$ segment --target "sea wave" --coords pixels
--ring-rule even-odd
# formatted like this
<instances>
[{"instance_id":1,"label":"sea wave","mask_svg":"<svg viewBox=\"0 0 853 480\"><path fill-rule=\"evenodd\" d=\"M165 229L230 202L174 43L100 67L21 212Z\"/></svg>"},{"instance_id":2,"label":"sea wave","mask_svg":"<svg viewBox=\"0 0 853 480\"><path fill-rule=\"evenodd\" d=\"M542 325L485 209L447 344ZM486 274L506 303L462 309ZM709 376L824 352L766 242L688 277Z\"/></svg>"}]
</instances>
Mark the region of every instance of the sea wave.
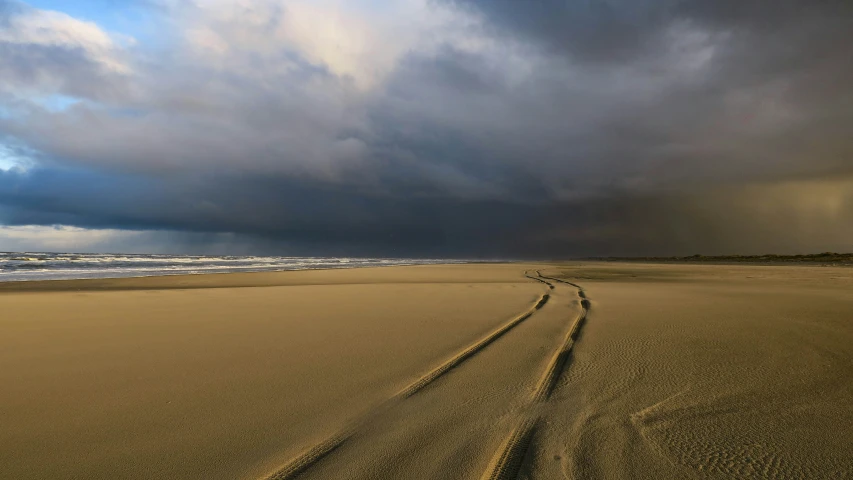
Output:
<instances>
[{"instance_id":1,"label":"sea wave","mask_svg":"<svg viewBox=\"0 0 853 480\"><path fill-rule=\"evenodd\" d=\"M459 260L432 259L329 257L256 256L215 256L181 255L82 254L74 253L0 252L0 281L12 281L101 278L239 272L251 272L381 266L433 264L440 263L463 263Z\"/></svg>"}]
</instances>

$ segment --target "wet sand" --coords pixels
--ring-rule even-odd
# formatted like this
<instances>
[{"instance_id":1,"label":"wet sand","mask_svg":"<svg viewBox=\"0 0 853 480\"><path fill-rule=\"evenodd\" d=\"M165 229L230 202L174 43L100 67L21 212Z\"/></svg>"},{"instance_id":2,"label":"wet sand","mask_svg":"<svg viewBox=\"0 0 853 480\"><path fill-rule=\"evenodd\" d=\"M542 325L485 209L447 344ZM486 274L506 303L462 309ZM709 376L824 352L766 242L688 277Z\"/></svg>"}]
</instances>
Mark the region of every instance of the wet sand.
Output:
<instances>
[{"instance_id":1,"label":"wet sand","mask_svg":"<svg viewBox=\"0 0 853 480\"><path fill-rule=\"evenodd\" d=\"M0 284L0 478L246 478L847 478L853 476L849 445L853 444L853 270L845 268L577 263L430 266Z\"/></svg>"}]
</instances>

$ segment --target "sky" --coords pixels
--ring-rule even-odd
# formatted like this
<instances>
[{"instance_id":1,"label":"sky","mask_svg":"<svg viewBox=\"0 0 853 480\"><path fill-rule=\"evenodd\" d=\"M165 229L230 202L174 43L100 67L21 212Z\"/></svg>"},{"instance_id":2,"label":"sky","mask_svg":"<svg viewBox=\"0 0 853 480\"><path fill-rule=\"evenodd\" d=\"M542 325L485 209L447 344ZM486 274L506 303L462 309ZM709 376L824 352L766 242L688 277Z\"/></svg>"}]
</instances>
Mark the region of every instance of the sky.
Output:
<instances>
[{"instance_id":1,"label":"sky","mask_svg":"<svg viewBox=\"0 0 853 480\"><path fill-rule=\"evenodd\" d=\"M558 258L587 256L794 253L853 250L853 3L846 0L540 0L136 0L0 0L0 250L500 258Z\"/></svg>"}]
</instances>

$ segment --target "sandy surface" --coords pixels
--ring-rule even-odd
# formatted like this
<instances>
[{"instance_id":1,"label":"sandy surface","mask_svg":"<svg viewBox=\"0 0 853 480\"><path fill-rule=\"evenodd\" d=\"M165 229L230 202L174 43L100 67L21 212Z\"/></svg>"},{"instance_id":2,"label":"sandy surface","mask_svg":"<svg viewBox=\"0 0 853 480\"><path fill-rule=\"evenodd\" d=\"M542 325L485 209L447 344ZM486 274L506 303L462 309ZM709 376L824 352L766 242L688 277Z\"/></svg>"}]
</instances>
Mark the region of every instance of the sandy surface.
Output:
<instances>
[{"instance_id":1,"label":"sandy surface","mask_svg":"<svg viewBox=\"0 0 853 480\"><path fill-rule=\"evenodd\" d=\"M0 478L186 478L190 479L343 478L852 478L853 470L853 270L845 268L653 265L588 263L556 265L463 265L0 284Z\"/></svg>"}]
</instances>

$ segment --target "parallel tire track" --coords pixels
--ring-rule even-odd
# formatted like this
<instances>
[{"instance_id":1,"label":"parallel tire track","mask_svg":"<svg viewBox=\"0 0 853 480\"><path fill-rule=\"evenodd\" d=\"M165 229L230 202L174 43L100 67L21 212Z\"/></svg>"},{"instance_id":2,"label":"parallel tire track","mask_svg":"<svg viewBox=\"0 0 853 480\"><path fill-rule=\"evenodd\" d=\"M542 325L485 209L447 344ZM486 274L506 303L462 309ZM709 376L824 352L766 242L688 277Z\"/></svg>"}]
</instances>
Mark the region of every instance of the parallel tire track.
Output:
<instances>
[{"instance_id":1,"label":"parallel tire track","mask_svg":"<svg viewBox=\"0 0 853 480\"><path fill-rule=\"evenodd\" d=\"M490 344L498 338L531 316L537 310L543 307L551 296L548 294L544 294L532 309L517 317L502 326L484 338L460 352L456 355L420 378L399 392L396 396L403 398L409 397L422 389Z\"/></svg>"},{"instance_id":2,"label":"parallel tire track","mask_svg":"<svg viewBox=\"0 0 853 480\"><path fill-rule=\"evenodd\" d=\"M481 478L481 480L507 480L517 478L520 469L530 445L535 430L537 419L533 418L528 418L519 423L506 439L497 453L490 463L489 467Z\"/></svg>"},{"instance_id":3,"label":"parallel tire track","mask_svg":"<svg viewBox=\"0 0 853 480\"><path fill-rule=\"evenodd\" d=\"M585 294L582 287L580 285L564 280L552 277L544 276L537 270L536 272L539 277L550 280L570 285L574 287L579 291L578 295L582 298L585 298Z\"/></svg>"},{"instance_id":4,"label":"parallel tire track","mask_svg":"<svg viewBox=\"0 0 853 480\"><path fill-rule=\"evenodd\" d=\"M483 349L513 328L531 316L545 305L551 296L546 293L527 311L511 320L426 374L375 408L378 410L386 407L394 400L407 398L413 395L446 373ZM356 428L369 414L350 426L308 449L288 462L282 467L264 478L264 480L290 480L295 478L346 442L355 432ZM493 477L497 478L509 478L507 477Z\"/></svg>"},{"instance_id":5,"label":"parallel tire track","mask_svg":"<svg viewBox=\"0 0 853 480\"><path fill-rule=\"evenodd\" d=\"M553 284L541 278L528 275L525 272L525 277L530 279L544 284L548 286L549 288L553 290L555 288Z\"/></svg>"},{"instance_id":6,"label":"parallel tire track","mask_svg":"<svg viewBox=\"0 0 853 480\"><path fill-rule=\"evenodd\" d=\"M540 272L536 271L537 275L542 278L570 285L577 289L577 293L582 309L579 317L575 320L567 333L564 341L555 353L545 370L534 392L531 403L536 403L546 401L550 395L558 378L565 368L574 344L586 320L591 305L582 287L571 282L555 278L542 276ZM493 459L481 480L505 480L517 478L522 464L534 436L537 419L525 419L514 429ZM553 289L553 284L541 280Z\"/></svg>"},{"instance_id":7,"label":"parallel tire track","mask_svg":"<svg viewBox=\"0 0 853 480\"><path fill-rule=\"evenodd\" d=\"M580 300L582 311L567 333L564 341L560 347L555 353L548 365L534 392L533 399L534 402L540 402L546 400L550 395L559 376L565 368L576 340L586 320L588 312L590 307L590 303L581 287L570 282L548 277L543 277L571 285L578 289L577 294ZM537 271L538 276L542 276L540 272Z\"/></svg>"}]
</instances>

